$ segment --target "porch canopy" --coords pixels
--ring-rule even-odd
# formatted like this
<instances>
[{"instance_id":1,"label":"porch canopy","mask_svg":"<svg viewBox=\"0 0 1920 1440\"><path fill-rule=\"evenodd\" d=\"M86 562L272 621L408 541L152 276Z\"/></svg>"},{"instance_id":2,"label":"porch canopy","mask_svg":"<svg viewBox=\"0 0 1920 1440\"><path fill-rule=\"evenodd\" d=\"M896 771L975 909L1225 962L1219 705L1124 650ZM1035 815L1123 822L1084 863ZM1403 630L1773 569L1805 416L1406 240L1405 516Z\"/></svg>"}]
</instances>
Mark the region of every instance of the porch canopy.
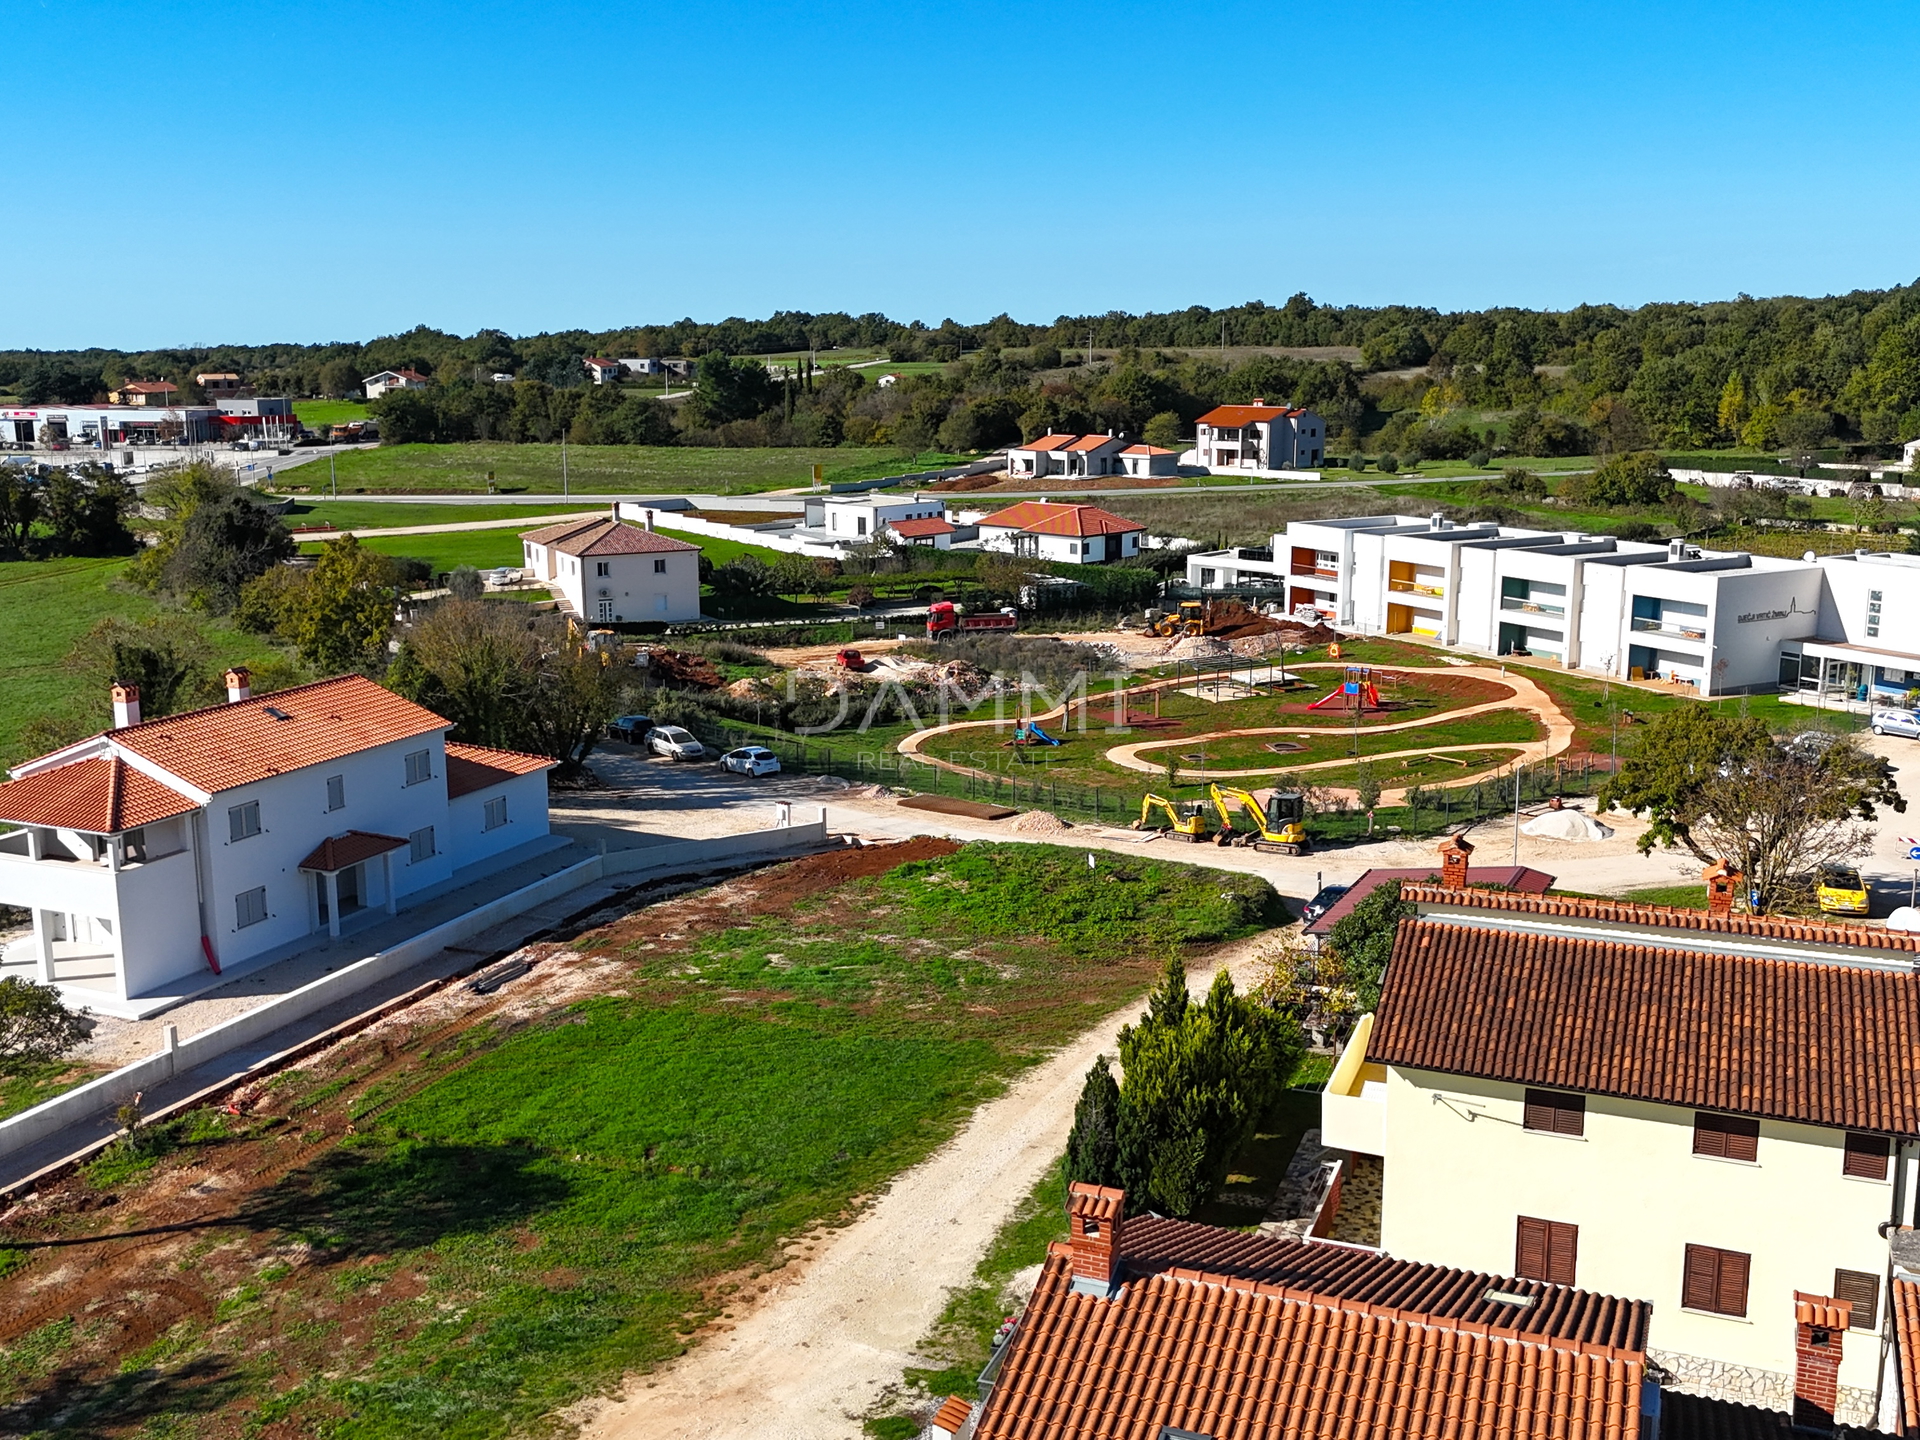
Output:
<instances>
[{"instance_id":1,"label":"porch canopy","mask_svg":"<svg viewBox=\"0 0 1920 1440\"><path fill-rule=\"evenodd\" d=\"M340 873L373 859L381 859L386 913L395 913L395 906L390 857L392 852L410 844L407 839L351 829L342 835L326 839L299 863L299 870L316 874L317 881L323 888L326 922L329 935L338 939L341 926Z\"/></svg>"}]
</instances>

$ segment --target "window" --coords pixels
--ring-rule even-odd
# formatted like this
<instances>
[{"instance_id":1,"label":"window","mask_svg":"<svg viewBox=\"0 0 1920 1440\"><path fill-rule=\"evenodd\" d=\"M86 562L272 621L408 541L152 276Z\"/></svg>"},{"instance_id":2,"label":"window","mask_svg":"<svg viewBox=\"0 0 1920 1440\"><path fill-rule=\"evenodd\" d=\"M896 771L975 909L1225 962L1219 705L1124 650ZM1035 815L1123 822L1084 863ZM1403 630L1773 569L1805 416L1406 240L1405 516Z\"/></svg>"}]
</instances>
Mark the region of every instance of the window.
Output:
<instances>
[{"instance_id":1,"label":"window","mask_svg":"<svg viewBox=\"0 0 1920 1440\"><path fill-rule=\"evenodd\" d=\"M1751 1162L1757 1159L1759 1121L1696 1111L1694 1126L1692 1154Z\"/></svg>"},{"instance_id":2,"label":"window","mask_svg":"<svg viewBox=\"0 0 1920 1440\"><path fill-rule=\"evenodd\" d=\"M410 863L420 863L436 855L434 827L428 826L411 832L409 837L411 849L410 854Z\"/></svg>"},{"instance_id":3,"label":"window","mask_svg":"<svg viewBox=\"0 0 1920 1440\"><path fill-rule=\"evenodd\" d=\"M255 801L229 808L230 844L260 834L261 830L259 803Z\"/></svg>"},{"instance_id":4,"label":"window","mask_svg":"<svg viewBox=\"0 0 1920 1440\"><path fill-rule=\"evenodd\" d=\"M1525 1093L1523 1124L1525 1129L1580 1137L1584 1132L1584 1095L1530 1088Z\"/></svg>"},{"instance_id":5,"label":"window","mask_svg":"<svg viewBox=\"0 0 1920 1440\"><path fill-rule=\"evenodd\" d=\"M1879 1276L1873 1273L1836 1269L1832 1293L1833 1298L1847 1301L1850 1306L1849 1329L1873 1331L1878 1330L1878 1292Z\"/></svg>"},{"instance_id":6,"label":"window","mask_svg":"<svg viewBox=\"0 0 1920 1440\"><path fill-rule=\"evenodd\" d=\"M431 752L425 749L405 755L405 785L409 786L425 782L431 778Z\"/></svg>"},{"instance_id":7,"label":"window","mask_svg":"<svg viewBox=\"0 0 1920 1440\"><path fill-rule=\"evenodd\" d=\"M656 558L653 563L653 573L658 574L665 574L667 571L667 561L663 558Z\"/></svg>"},{"instance_id":8,"label":"window","mask_svg":"<svg viewBox=\"0 0 1920 1440\"><path fill-rule=\"evenodd\" d=\"M1848 1176L1876 1180L1886 1180L1888 1175L1889 1141L1885 1136L1850 1133L1846 1136L1843 1166L1843 1173Z\"/></svg>"},{"instance_id":9,"label":"window","mask_svg":"<svg viewBox=\"0 0 1920 1440\"><path fill-rule=\"evenodd\" d=\"M606 577L610 576L610 562L604 561L596 562L596 576L601 577Z\"/></svg>"},{"instance_id":10,"label":"window","mask_svg":"<svg viewBox=\"0 0 1920 1440\"><path fill-rule=\"evenodd\" d=\"M336 775L328 778L326 782L327 810L332 811L344 808L344 777Z\"/></svg>"},{"instance_id":11,"label":"window","mask_svg":"<svg viewBox=\"0 0 1920 1440\"><path fill-rule=\"evenodd\" d=\"M263 921L268 918L265 886L260 886L235 896L237 928L245 928Z\"/></svg>"},{"instance_id":12,"label":"window","mask_svg":"<svg viewBox=\"0 0 1920 1440\"><path fill-rule=\"evenodd\" d=\"M1571 1224L1521 1216L1517 1220L1515 1274L1523 1278L1570 1286L1575 1284L1578 1228Z\"/></svg>"},{"instance_id":13,"label":"window","mask_svg":"<svg viewBox=\"0 0 1920 1440\"><path fill-rule=\"evenodd\" d=\"M489 831L504 826L507 822L507 797L501 796L486 800L484 808L484 829Z\"/></svg>"},{"instance_id":14,"label":"window","mask_svg":"<svg viewBox=\"0 0 1920 1440\"><path fill-rule=\"evenodd\" d=\"M1690 1244L1685 1247L1682 1304L1684 1308L1742 1317L1746 1314L1750 1257L1744 1253Z\"/></svg>"}]
</instances>

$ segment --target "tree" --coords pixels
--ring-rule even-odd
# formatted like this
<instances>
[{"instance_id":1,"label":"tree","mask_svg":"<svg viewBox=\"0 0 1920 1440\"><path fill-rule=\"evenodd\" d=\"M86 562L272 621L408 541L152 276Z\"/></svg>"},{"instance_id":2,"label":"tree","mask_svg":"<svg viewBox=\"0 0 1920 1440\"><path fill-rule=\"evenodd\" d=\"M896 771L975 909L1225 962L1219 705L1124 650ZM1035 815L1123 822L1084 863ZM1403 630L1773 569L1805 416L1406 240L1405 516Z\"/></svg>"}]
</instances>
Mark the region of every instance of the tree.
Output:
<instances>
[{"instance_id":1,"label":"tree","mask_svg":"<svg viewBox=\"0 0 1920 1440\"><path fill-rule=\"evenodd\" d=\"M452 598L465 601L479 601L484 593L484 582L477 567L462 564L449 571L447 578L447 587Z\"/></svg>"},{"instance_id":2,"label":"tree","mask_svg":"<svg viewBox=\"0 0 1920 1440\"><path fill-rule=\"evenodd\" d=\"M211 463L197 462L162 475L148 485L142 498L148 510L158 514L156 543L137 556L127 569L128 578L148 589L167 591L198 607L224 612L234 606L245 583L293 556L295 545L283 524Z\"/></svg>"},{"instance_id":3,"label":"tree","mask_svg":"<svg viewBox=\"0 0 1920 1440\"><path fill-rule=\"evenodd\" d=\"M21 403L30 406L49 404L85 404L107 388L99 368L49 358L34 365L19 381L18 388Z\"/></svg>"},{"instance_id":4,"label":"tree","mask_svg":"<svg viewBox=\"0 0 1920 1440\"><path fill-rule=\"evenodd\" d=\"M780 387L762 362L748 358L733 358L719 350L704 356L697 366L693 390L682 406L688 425L704 429L760 415L780 402Z\"/></svg>"},{"instance_id":5,"label":"tree","mask_svg":"<svg viewBox=\"0 0 1920 1440\"><path fill-rule=\"evenodd\" d=\"M1750 763L1772 744L1763 720L1727 715L1710 706L1688 704L1660 716L1646 728L1639 746L1599 791L1598 805L1649 817L1651 825L1638 842L1642 853L1648 853L1656 843L1671 848L1682 845L1705 864L1721 858L1704 849L1692 836L1692 827L1704 813L1704 788L1719 772Z\"/></svg>"},{"instance_id":6,"label":"tree","mask_svg":"<svg viewBox=\"0 0 1920 1440\"><path fill-rule=\"evenodd\" d=\"M379 420L381 442L390 444L428 442L442 438L440 413L432 391L406 388L389 391L370 404L368 411Z\"/></svg>"},{"instance_id":7,"label":"tree","mask_svg":"<svg viewBox=\"0 0 1920 1440\"><path fill-rule=\"evenodd\" d=\"M58 1059L86 1039L93 1029L86 1010L76 1014L68 1009L56 990L15 977L0 978L0 1073L17 1074L30 1067Z\"/></svg>"},{"instance_id":8,"label":"tree","mask_svg":"<svg viewBox=\"0 0 1920 1440\"><path fill-rule=\"evenodd\" d=\"M1353 992L1362 1013L1376 1009L1399 922L1415 913L1412 905L1401 900L1399 884L1390 881L1377 886L1331 929L1326 943L1337 961L1339 982Z\"/></svg>"},{"instance_id":9,"label":"tree","mask_svg":"<svg viewBox=\"0 0 1920 1440\"><path fill-rule=\"evenodd\" d=\"M88 678L87 692L97 698L115 681L139 686L143 719L159 718L204 702L211 694L212 651L200 629L183 616L161 615L137 623L113 616L100 620L76 642L67 659L70 667Z\"/></svg>"},{"instance_id":10,"label":"tree","mask_svg":"<svg viewBox=\"0 0 1920 1440\"><path fill-rule=\"evenodd\" d=\"M392 628L398 589L396 568L389 557L362 548L355 536L345 535L326 544L313 570L285 590L275 633L296 646L306 664L323 675L376 668L385 660L388 637Z\"/></svg>"},{"instance_id":11,"label":"tree","mask_svg":"<svg viewBox=\"0 0 1920 1440\"><path fill-rule=\"evenodd\" d=\"M816 583L818 576L813 560L796 554L784 554L771 566L771 585L775 594L797 597L809 591Z\"/></svg>"},{"instance_id":12,"label":"tree","mask_svg":"<svg viewBox=\"0 0 1920 1440\"><path fill-rule=\"evenodd\" d=\"M762 597L775 594L775 571L764 562L751 554L737 556L716 568L711 579L716 594L738 598Z\"/></svg>"},{"instance_id":13,"label":"tree","mask_svg":"<svg viewBox=\"0 0 1920 1440\"><path fill-rule=\"evenodd\" d=\"M1149 418L1144 427L1142 437L1145 443L1154 446L1177 450L1183 447L1183 426L1179 414L1171 409L1154 414Z\"/></svg>"},{"instance_id":14,"label":"tree","mask_svg":"<svg viewBox=\"0 0 1920 1440\"><path fill-rule=\"evenodd\" d=\"M581 640L556 632L547 635L531 685L531 700L524 713L527 739L523 747L556 760L562 777L578 773L608 723L619 710L624 679L608 654L594 651Z\"/></svg>"},{"instance_id":15,"label":"tree","mask_svg":"<svg viewBox=\"0 0 1920 1440\"><path fill-rule=\"evenodd\" d=\"M1664 462L1655 451L1640 450L1612 456L1591 474L1573 477L1568 486L1568 495L1577 503L1607 506L1653 507L1670 504L1678 492Z\"/></svg>"},{"instance_id":16,"label":"tree","mask_svg":"<svg viewBox=\"0 0 1920 1440\"><path fill-rule=\"evenodd\" d=\"M363 377L361 367L354 359L342 357L325 362L319 369L319 385L323 394L336 398L345 397L357 392Z\"/></svg>"},{"instance_id":17,"label":"tree","mask_svg":"<svg viewBox=\"0 0 1920 1440\"><path fill-rule=\"evenodd\" d=\"M57 553L80 556L126 555L139 546L125 519L136 501L132 486L102 466L91 464L57 468L44 484L40 516L49 531L48 547Z\"/></svg>"},{"instance_id":18,"label":"tree","mask_svg":"<svg viewBox=\"0 0 1920 1440\"><path fill-rule=\"evenodd\" d=\"M1108 1056L1098 1055L1085 1080L1068 1141L1065 1162L1065 1178L1069 1185L1076 1182L1105 1186L1119 1185L1117 1134L1121 1101L1120 1089L1111 1072Z\"/></svg>"},{"instance_id":19,"label":"tree","mask_svg":"<svg viewBox=\"0 0 1920 1440\"><path fill-rule=\"evenodd\" d=\"M1030 565L1014 556L996 552L982 553L975 564L973 575L976 586L992 599L1004 603L1018 604L1022 593L1029 583Z\"/></svg>"},{"instance_id":20,"label":"tree","mask_svg":"<svg viewBox=\"0 0 1920 1440\"><path fill-rule=\"evenodd\" d=\"M34 525L40 515L41 501L37 482L20 467L12 465L0 465L0 557L19 559L24 558Z\"/></svg>"},{"instance_id":21,"label":"tree","mask_svg":"<svg viewBox=\"0 0 1920 1440\"><path fill-rule=\"evenodd\" d=\"M386 679L390 687L453 721L456 739L510 749L521 740L531 678L538 673L538 643L531 629L531 617L517 613L525 607L452 600L437 606L414 626Z\"/></svg>"}]
</instances>

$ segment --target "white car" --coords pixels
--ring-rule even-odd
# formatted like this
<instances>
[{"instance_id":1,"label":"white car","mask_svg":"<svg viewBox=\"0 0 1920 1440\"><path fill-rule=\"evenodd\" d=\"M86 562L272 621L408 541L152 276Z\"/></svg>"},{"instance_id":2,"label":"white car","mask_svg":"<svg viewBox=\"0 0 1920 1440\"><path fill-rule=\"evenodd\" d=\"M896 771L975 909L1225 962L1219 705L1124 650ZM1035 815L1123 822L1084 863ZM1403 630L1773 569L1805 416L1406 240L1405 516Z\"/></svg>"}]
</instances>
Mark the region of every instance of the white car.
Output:
<instances>
[{"instance_id":1,"label":"white car","mask_svg":"<svg viewBox=\"0 0 1920 1440\"><path fill-rule=\"evenodd\" d=\"M777 755L764 747L754 746L745 746L726 753L721 759L722 766L729 771L751 776L778 774L781 770L781 763Z\"/></svg>"},{"instance_id":2,"label":"white car","mask_svg":"<svg viewBox=\"0 0 1920 1440\"><path fill-rule=\"evenodd\" d=\"M674 726L659 726L648 732L645 742L646 748L654 754L676 759L702 759L706 753L704 745L683 728Z\"/></svg>"},{"instance_id":3,"label":"white car","mask_svg":"<svg viewBox=\"0 0 1920 1440\"><path fill-rule=\"evenodd\" d=\"M1871 724L1872 732L1877 735L1891 735L1920 739L1920 715L1911 710L1899 709L1886 709L1874 713Z\"/></svg>"}]
</instances>

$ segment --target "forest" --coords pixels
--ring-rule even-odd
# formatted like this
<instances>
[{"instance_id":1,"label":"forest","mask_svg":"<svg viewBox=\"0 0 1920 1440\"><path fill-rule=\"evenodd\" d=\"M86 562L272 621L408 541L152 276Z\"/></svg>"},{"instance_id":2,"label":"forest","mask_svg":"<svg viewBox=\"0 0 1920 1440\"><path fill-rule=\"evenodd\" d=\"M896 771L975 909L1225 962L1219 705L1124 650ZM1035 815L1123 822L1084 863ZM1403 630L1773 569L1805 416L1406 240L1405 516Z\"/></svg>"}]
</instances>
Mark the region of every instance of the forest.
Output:
<instances>
[{"instance_id":1,"label":"forest","mask_svg":"<svg viewBox=\"0 0 1920 1440\"><path fill-rule=\"evenodd\" d=\"M358 344L219 346L158 351L0 352L0 387L27 403L90 400L125 378L168 378L192 396L193 373L236 371L263 394L349 395L367 373L405 365L433 378L433 386L392 407L388 439L578 439L581 443L730 444L938 443L948 449L980 448L1054 428L1144 431L1159 416L1164 434L1218 403L1260 398L1312 405L1328 417L1334 446L1462 458L1491 438L1472 424L1497 419L1506 450L1530 454L1617 452L1641 448L1810 448L1833 442L1882 447L1920 436L1920 284L1820 298L1787 297L1549 310L1323 306L1300 294L1285 302L1140 315L1063 316L1045 325L998 316L982 324L897 322L882 315L779 313L762 320L731 319L513 337L492 329L465 338L424 327ZM591 354L701 358L695 395L674 405L589 384L580 361ZM835 363L836 347L941 366L880 390L866 371ZM817 350L824 373L781 375L746 359Z\"/></svg>"}]
</instances>

